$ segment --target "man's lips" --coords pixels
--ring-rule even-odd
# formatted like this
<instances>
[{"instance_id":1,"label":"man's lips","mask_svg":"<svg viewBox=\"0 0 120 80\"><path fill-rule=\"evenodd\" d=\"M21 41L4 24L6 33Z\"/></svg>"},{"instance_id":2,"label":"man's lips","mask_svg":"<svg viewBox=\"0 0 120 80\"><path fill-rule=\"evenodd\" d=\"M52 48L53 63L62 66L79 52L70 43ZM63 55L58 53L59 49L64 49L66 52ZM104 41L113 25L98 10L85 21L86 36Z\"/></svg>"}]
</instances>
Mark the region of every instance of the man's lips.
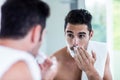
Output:
<instances>
[{"instance_id":1,"label":"man's lips","mask_svg":"<svg viewBox=\"0 0 120 80\"><path fill-rule=\"evenodd\" d=\"M74 47L69 48L72 50L74 50Z\"/></svg>"},{"instance_id":2,"label":"man's lips","mask_svg":"<svg viewBox=\"0 0 120 80\"><path fill-rule=\"evenodd\" d=\"M74 51L74 50L78 48L78 46L72 46L70 49Z\"/></svg>"}]
</instances>

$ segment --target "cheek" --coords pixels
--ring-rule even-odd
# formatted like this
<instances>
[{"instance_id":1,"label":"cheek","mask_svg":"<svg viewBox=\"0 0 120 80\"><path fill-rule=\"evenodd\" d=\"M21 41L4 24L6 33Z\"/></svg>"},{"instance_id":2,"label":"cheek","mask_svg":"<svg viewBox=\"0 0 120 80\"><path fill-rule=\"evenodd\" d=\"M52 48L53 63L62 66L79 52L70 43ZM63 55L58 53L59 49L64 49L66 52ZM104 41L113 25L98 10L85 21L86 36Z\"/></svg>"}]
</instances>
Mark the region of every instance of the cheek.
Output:
<instances>
[{"instance_id":1,"label":"cheek","mask_svg":"<svg viewBox=\"0 0 120 80\"><path fill-rule=\"evenodd\" d=\"M73 44L72 45L72 40L67 38L66 37L66 41L68 46L72 46Z\"/></svg>"},{"instance_id":2,"label":"cheek","mask_svg":"<svg viewBox=\"0 0 120 80\"><path fill-rule=\"evenodd\" d=\"M79 42L79 46L82 47L86 48L89 41L89 38L85 38L87 39L82 40Z\"/></svg>"}]
</instances>

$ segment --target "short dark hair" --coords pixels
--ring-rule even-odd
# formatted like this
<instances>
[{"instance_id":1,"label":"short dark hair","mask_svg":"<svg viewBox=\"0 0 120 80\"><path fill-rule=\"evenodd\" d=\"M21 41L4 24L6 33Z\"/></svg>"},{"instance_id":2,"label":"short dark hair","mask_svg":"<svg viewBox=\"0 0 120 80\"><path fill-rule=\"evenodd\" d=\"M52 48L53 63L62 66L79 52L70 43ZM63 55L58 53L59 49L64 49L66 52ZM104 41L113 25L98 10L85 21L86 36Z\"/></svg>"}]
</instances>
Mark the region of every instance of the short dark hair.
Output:
<instances>
[{"instance_id":1,"label":"short dark hair","mask_svg":"<svg viewBox=\"0 0 120 80\"><path fill-rule=\"evenodd\" d=\"M67 15L65 19L64 31L66 29L67 23L74 24L86 24L88 27L89 32L93 31L92 30L91 19L92 21L92 16L87 10L83 9L74 9L76 10L71 10Z\"/></svg>"},{"instance_id":2,"label":"short dark hair","mask_svg":"<svg viewBox=\"0 0 120 80\"><path fill-rule=\"evenodd\" d=\"M50 13L50 10L48 5L44 2L40 0L7 0L2 6L2 11L1 9L2 14L1 19L1 25L0 38L6 38L19 39L25 37L30 30L31 29L36 25L41 25L42 29L41 34L44 28L45 28L46 20Z\"/></svg>"}]
</instances>

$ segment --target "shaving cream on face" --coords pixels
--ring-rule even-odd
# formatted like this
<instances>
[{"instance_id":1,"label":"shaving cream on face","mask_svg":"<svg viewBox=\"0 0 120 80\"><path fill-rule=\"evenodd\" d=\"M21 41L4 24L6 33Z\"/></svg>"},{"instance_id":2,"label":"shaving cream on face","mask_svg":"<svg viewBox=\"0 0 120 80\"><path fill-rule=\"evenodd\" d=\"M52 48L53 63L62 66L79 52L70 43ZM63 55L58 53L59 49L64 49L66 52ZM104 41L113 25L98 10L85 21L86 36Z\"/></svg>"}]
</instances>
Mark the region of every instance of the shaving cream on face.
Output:
<instances>
[{"instance_id":1,"label":"shaving cream on face","mask_svg":"<svg viewBox=\"0 0 120 80\"><path fill-rule=\"evenodd\" d=\"M71 50L69 44L67 42L66 40L66 42L68 51L69 51L70 55L74 58L75 54L74 49L76 50L78 46L73 47L73 50Z\"/></svg>"},{"instance_id":2,"label":"shaving cream on face","mask_svg":"<svg viewBox=\"0 0 120 80\"><path fill-rule=\"evenodd\" d=\"M67 49L72 57L74 57L74 52L71 50L69 45L67 41L66 40Z\"/></svg>"},{"instance_id":3,"label":"shaving cream on face","mask_svg":"<svg viewBox=\"0 0 120 80\"><path fill-rule=\"evenodd\" d=\"M69 52L72 57L76 56L75 55L74 51L70 49L71 48L67 46Z\"/></svg>"}]
</instances>

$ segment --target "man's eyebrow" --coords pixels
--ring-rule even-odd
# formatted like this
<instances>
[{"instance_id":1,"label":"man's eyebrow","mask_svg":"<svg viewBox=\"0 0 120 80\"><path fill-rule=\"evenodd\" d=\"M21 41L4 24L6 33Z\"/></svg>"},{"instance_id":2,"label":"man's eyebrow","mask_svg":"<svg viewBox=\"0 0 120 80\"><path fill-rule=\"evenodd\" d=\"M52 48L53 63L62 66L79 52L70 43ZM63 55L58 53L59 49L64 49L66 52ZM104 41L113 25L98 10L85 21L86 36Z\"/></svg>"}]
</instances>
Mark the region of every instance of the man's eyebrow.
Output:
<instances>
[{"instance_id":1,"label":"man's eyebrow","mask_svg":"<svg viewBox=\"0 0 120 80\"><path fill-rule=\"evenodd\" d=\"M73 32L68 30L67 33L73 33Z\"/></svg>"},{"instance_id":2,"label":"man's eyebrow","mask_svg":"<svg viewBox=\"0 0 120 80\"><path fill-rule=\"evenodd\" d=\"M80 32L77 34L87 34L84 32Z\"/></svg>"}]
</instances>

